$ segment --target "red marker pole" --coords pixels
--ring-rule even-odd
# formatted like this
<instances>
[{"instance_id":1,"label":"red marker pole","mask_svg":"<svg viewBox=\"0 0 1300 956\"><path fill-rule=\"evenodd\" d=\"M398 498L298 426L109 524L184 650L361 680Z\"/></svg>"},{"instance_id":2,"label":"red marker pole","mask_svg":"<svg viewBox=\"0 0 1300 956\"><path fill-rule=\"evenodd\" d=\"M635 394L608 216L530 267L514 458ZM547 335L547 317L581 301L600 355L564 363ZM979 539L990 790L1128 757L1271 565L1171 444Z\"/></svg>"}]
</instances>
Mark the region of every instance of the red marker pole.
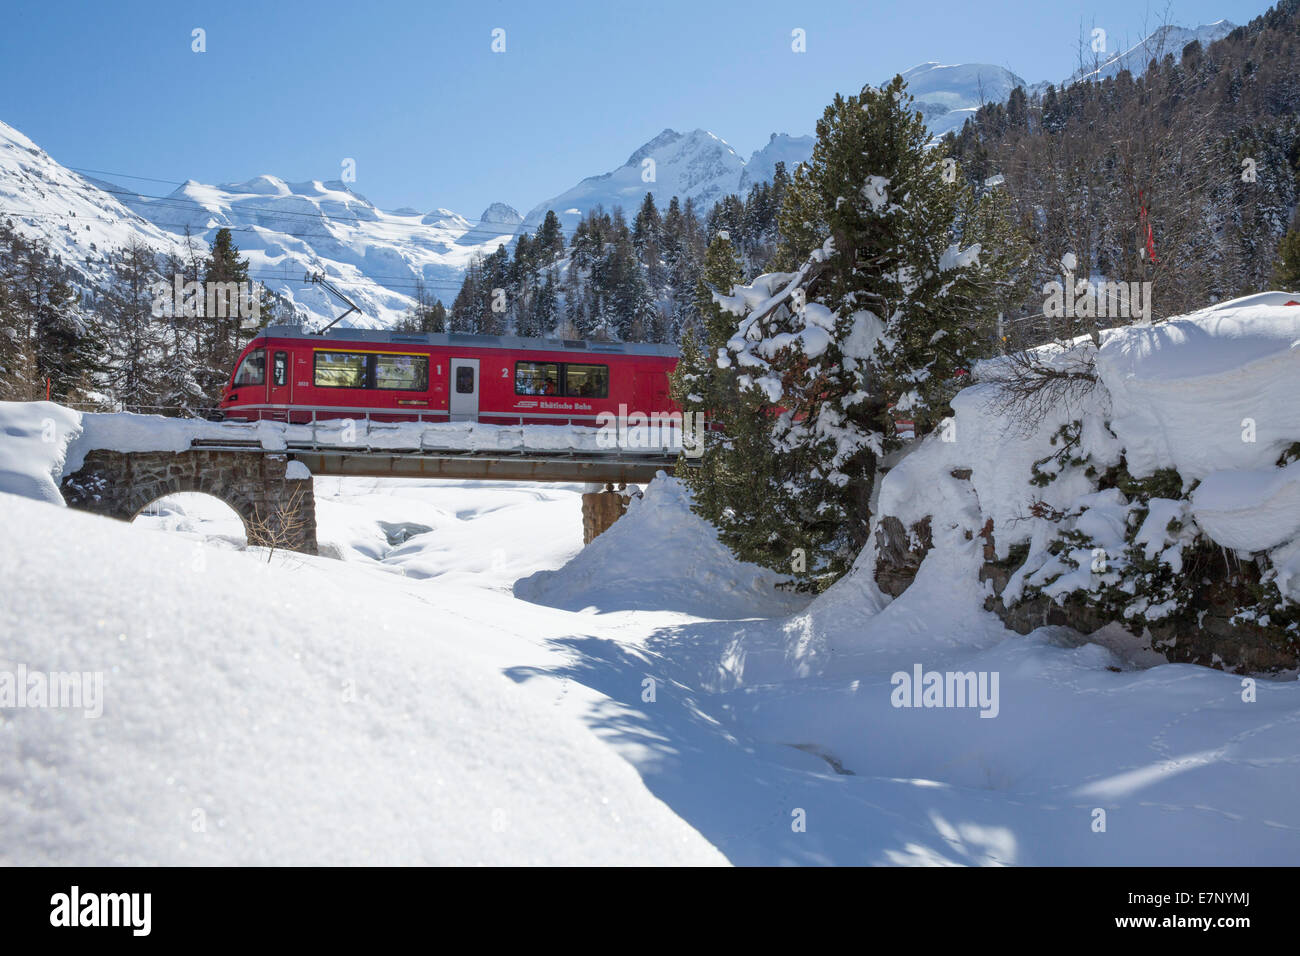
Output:
<instances>
[{"instance_id":1,"label":"red marker pole","mask_svg":"<svg viewBox=\"0 0 1300 956\"><path fill-rule=\"evenodd\" d=\"M47 395L46 397L47 403L50 399L50 388L51 384L49 376L47 377Z\"/></svg>"}]
</instances>

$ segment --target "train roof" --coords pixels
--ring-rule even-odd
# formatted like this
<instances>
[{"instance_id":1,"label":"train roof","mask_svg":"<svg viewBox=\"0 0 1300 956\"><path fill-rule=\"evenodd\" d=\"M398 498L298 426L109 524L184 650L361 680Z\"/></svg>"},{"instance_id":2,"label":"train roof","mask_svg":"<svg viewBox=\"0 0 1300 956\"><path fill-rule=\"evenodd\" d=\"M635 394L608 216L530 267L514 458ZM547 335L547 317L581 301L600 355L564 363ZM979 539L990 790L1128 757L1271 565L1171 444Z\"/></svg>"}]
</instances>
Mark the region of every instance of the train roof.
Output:
<instances>
[{"instance_id":1,"label":"train roof","mask_svg":"<svg viewBox=\"0 0 1300 956\"><path fill-rule=\"evenodd\" d=\"M554 338L528 338L516 336L463 333L425 333L353 328L335 328L322 333L309 332L300 326L272 325L259 331L258 337L291 338L327 342L353 342L426 345L438 347L472 347L510 350L569 351L593 354L617 354L641 356L678 357L678 350L673 346L645 343L628 343Z\"/></svg>"}]
</instances>

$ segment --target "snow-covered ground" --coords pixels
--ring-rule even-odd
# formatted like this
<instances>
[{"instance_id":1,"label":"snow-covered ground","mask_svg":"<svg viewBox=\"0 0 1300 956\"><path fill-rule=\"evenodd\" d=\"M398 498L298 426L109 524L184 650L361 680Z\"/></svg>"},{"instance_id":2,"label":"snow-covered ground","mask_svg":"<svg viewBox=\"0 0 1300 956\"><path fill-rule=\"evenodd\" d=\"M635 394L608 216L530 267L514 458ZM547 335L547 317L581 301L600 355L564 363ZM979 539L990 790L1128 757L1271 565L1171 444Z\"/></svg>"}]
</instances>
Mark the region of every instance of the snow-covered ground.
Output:
<instances>
[{"instance_id":1,"label":"snow-covered ground","mask_svg":"<svg viewBox=\"0 0 1300 956\"><path fill-rule=\"evenodd\" d=\"M1300 854L1300 688L1292 675L1256 680L1251 702L1241 677L1193 665L1155 665L1110 633L1090 641L1059 627L1017 636L980 608L979 543L937 527L935 547L912 587L892 602L876 589L867 563L814 601L771 589L778 577L730 559L671 479L655 480L622 520L583 550L578 486L317 478L320 558L246 548L232 511L205 496L175 495L128 525L0 491L6 533L0 556L0 675L18 670L101 672L103 716L89 720L77 709L0 708L0 863L448 862L835 864L1293 864ZM51 406L5 406L0 430L6 490L37 489L61 460L62 446L30 437ZM897 707L896 673L971 672L987 697L980 707Z\"/></svg>"}]
</instances>

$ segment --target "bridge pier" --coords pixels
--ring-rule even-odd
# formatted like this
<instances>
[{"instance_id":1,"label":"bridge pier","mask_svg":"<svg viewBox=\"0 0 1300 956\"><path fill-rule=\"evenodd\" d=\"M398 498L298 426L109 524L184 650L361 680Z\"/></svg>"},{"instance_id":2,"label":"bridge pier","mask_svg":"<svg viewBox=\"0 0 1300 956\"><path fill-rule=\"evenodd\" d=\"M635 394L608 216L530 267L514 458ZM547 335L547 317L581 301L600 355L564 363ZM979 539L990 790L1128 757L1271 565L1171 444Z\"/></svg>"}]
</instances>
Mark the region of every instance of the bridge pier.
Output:
<instances>
[{"instance_id":1,"label":"bridge pier","mask_svg":"<svg viewBox=\"0 0 1300 956\"><path fill-rule=\"evenodd\" d=\"M230 505L241 517L249 545L281 548L311 554L317 553L314 491L311 477L290 477L288 456L261 452L196 449L186 451L122 452L101 449L88 452L82 468L62 480L62 494L69 507L129 521L160 497L183 492L201 492L218 498Z\"/></svg>"},{"instance_id":2,"label":"bridge pier","mask_svg":"<svg viewBox=\"0 0 1300 956\"><path fill-rule=\"evenodd\" d=\"M616 491L612 483L608 483L601 492L586 493L582 494L582 509L584 540L584 547L614 524L626 511L632 495L626 492L626 485L621 483Z\"/></svg>"}]
</instances>

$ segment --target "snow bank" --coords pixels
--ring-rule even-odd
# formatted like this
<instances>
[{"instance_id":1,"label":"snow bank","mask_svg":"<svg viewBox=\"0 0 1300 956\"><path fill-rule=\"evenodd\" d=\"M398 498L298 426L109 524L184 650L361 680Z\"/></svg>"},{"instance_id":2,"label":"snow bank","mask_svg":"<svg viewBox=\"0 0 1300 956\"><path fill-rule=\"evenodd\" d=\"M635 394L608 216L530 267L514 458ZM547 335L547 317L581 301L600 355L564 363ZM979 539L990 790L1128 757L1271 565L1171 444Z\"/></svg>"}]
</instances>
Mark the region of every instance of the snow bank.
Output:
<instances>
[{"instance_id":1,"label":"snow bank","mask_svg":"<svg viewBox=\"0 0 1300 956\"><path fill-rule=\"evenodd\" d=\"M1226 547L1249 553L1265 551L1287 542L1300 528L1300 461L1284 467L1232 472L1215 472L1208 475L1192 494L1192 513L1198 523L1214 541Z\"/></svg>"},{"instance_id":2,"label":"snow bank","mask_svg":"<svg viewBox=\"0 0 1300 956\"><path fill-rule=\"evenodd\" d=\"M1050 362L1095 360L1100 386L1069 404L1059 403L1031 428L1010 420L999 403L1001 362L983 363L978 372L985 381L961 391L953 400L954 420L946 442L937 434L921 442L884 478L879 491L879 511L911 524L937 512L968 528L993 520L999 558L1005 557L1010 546L1031 541L1045 529L1035 510L1069 511L1096 489L1082 469L1063 469L1044 459L1063 451L1059 429L1076 420L1082 428L1070 456L1087 458L1098 472L1123 460L1134 477L1148 476L1160 469L1174 468L1186 482L1203 481L1194 498L1196 519L1217 543L1258 551L1290 539L1300 528L1295 472L1276 468L1280 453L1300 436L1300 308L1276 304L1285 294L1267 293L1152 326L1136 326L1103 331L1101 348L1094 350L1086 340L1039 350ZM976 490L976 512L955 513L946 503L956 502L967 483ZM1031 484L1035 464L1057 477L1044 485ZM952 479L953 470L970 470L969 481Z\"/></svg>"},{"instance_id":3,"label":"snow bank","mask_svg":"<svg viewBox=\"0 0 1300 956\"><path fill-rule=\"evenodd\" d=\"M1185 480L1201 479L1213 471L1263 468L1275 464L1281 451L1300 434L1300 309L1271 303L1280 293L1269 293L1228 303L1151 326L1128 327L1103 332L1096 369L1115 403L1111 427L1125 448L1130 471L1139 478L1162 468L1175 468Z\"/></svg>"},{"instance_id":4,"label":"snow bank","mask_svg":"<svg viewBox=\"0 0 1300 956\"><path fill-rule=\"evenodd\" d=\"M672 610L710 619L735 619L785 614L804 605L807 599L773 589L782 576L752 564L739 562L718 540L714 528L690 510L689 493L684 484L662 473L646 487L643 499L633 499L625 515L559 570L538 572L515 583L514 594L521 599L568 610Z\"/></svg>"},{"instance_id":5,"label":"snow bank","mask_svg":"<svg viewBox=\"0 0 1300 956\"><path fill-rule=\"evenodd\" d=\"M17 495L59 505L64 503L59 489L68 445L81 431L81 415L75 411L50 402L0 402L0 492Z\"/></svg>"},{"instance_id":6,"label":"snow bank","mask_svg":"<svg viewBox=\"0 0 1300 956\"><path fill-rule=\"evenodd\" d=\"M1081 472L1065 471L1046 487L1031 485L1034 465L1057 450L1051 438L1074 419L1082 421L1081 445L1101 468L1118 463L1123 448L1103 424L1110 409L1106 392L1098 390L1073 405L1057 404L1041 420L1028 426L1007 421L998 403L999 386L991 381L963 389L952 401L954 417L945 442L943 433L929 436L911 449L883 479L878 492L878 514L897 516L908 527L928 516L939 516L941 523L978 533L991 518L999 557L1006 557L1011 546L1030 541L1046 524L1034 515L1039 501L1062 511L1095 489ZM970 473L967 479L954 474Z\"/></svg>"},{"instance_id":7,"label":"snow bank","mask_svg":"<svg viewBox=\"0 0 1300 956\"><path fill-rule=\"evenodd\" d=\"M480 652L482 626L413 592L396 577L360 574L341 563L287 554L270 566L236 553L1 494L9 542L62 542L60 547L0 547L0 671L101 673L104 714L88 720L79 709L0 708L0 814L5 833L0 862L8 865L415 864L701 864L724 862L718 852L649 793L635 771L571 715L501 673L501 664Z\"/></svg>"}]
</instances>

